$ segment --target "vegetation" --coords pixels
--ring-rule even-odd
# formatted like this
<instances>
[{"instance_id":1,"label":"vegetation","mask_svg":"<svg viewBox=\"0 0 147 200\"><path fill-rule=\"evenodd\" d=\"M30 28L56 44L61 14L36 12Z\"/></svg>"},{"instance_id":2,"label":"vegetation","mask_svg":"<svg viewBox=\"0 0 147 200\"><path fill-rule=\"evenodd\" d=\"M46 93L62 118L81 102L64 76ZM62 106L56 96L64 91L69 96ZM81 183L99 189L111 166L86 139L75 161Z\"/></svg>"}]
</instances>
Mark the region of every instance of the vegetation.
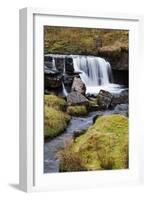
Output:
<instances>
[{"instance_id":1,"label":"vegetation","mask_svg":"<svg viewBox=\"0 0 147 200\"><path fill-rule=\"evenodd\" d=\"M44 101L46 106L54 108L57 110L60 110L65 111L66 109L67 104L65 100L55 95L51 94L49 95L44 95Z\"/></svg>"},{"instance_id":2,"label":"vegetation","mask_svg":"<svg viewBox=\"0 0 147 200\"><path fill-rule=\"evenodd\" d=\"M86 106L82 105L78 105L76 106L68 106L67 108L67 112L69 115L76 116L83 116L87 115L88 111L87 113L87 109Z\"/></svg>"},{"instance_id":3,"label":"vegetation","mask_svg":"<svg viewBox=\"0 0 147 200\"><path fill-rule=\"evenodd\" d=\"M60 151L59 157L61 161L60 164L60 169L63 171L70 171L72 166L72 170L75 171L77 170L77 162L80 167L82 171L84 167L87 170L117 169L121 169L128 168L128 118L121 115L115 115L103 116L98 118L94 124L86 132L86 133L76 138L72 144L66 148ZM72 159L72 164L71 162Z\"/></svg>"},{"instance_id":4,"label":"vegetation","mask_svg":"<svg viewBox=\"0 0 147 200\"><path fill-rule=\"evenodd\" d=\"M89 28L83 28L63 27L44 26L44 35L45 39L44 46L45 53L50 53L69 54L73 54L94 55L98 55L98 49L101 45L103 47L103 51L109 50L114 51L118 51L122 49L128 49L128 31L126 30L101 29Z\"/></svg>"},{"instance_id":5,"label":"vegetation","mask_svg":"<svg viewBox=\"0 0 147 200\"><path fill-rule=\"evenodd\" d=\"M65 128L66 128L68 123L70 119L70 116L66 113L64 112L62 112L66 110L66 101L63 99L55 95L51 94L49 95L45 95L44 98L45 105L44 110L44 134L45 138L49 138L50 139L58 135L63 132Z\"/></svg>"},{"instance_id":6,"label":"vegetation","mask_svg":"<svg viewBox=\"0 0 147 200\"><path fill-rule=\"evenodd\" d=\"M44 132L45 138L49 138L50 139L56 136L62 132L63 132L67 125L70 119L70 116L63 112L59 110L54 109L56 108L49 107L45 105L44 118Z\"/></svg>"},{"instance_id":7,"label":"vegetation","mask_svg":"<svg viewBox=\"0 0 147 200\"><path fill-rule=\"evenodd\" d=\"M78 153L75 152L71 152L70 147L71 146L67 147L66 146L66 151L62 150L64 151L59 152L59 154L57 156L60 158L62 158L60 164L60 172L65 172L70 171L68 172L79 171L84 171L88 170L82 165L82 160Z\"/></svg>"}]
</instances>

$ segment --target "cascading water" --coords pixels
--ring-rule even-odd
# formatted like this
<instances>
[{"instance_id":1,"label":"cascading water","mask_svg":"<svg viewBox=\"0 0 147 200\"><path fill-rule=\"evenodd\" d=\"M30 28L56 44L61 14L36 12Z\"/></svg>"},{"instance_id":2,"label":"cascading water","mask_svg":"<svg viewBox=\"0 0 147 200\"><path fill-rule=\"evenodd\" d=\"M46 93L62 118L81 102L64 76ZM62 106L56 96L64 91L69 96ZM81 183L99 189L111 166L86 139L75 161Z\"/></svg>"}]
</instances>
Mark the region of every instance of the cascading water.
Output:
<instances>
[{"instance_id":1,"label":"cascading water","mask_svg":"<svg viewBox=\"0 0 147 200\"><path fill-rule=\"evenodd\" d=\"M101 89L107 90L108 91L112 93L120 93L123 89L120 85L116 84L113 83L113 77L110 63L108 62L104 59L100 57L92 56L72 55L65 55L49 54L48 56L52 57L52 63L53 69L57 69L56 68L55 58L62 58L63 60L63 74L64 76L66 72L65 67L65 59L68 58L72 58L73 60L73 65L75 72L80 72L80 76L83 82L85 83L86 87L86 93L89 94L98 94ZM63 82L63 91L65 91L66 90ZM67 92L65 92L66 94L67 96Z\"/></svg>"},{"instance_id":2,"label":"cascading water","mask_svg":"<svg viewBox=\"0 0 147 200\"><path fill-rule=\"evenodd\" d=\"M100 57L88 56L72 56L73 60L74 70L77 71L81 72L80 75L81 78L84 83L85 83L86 87L86 93L92 94L96 94L102 89L106 90L113 93L118 93L121 91L120 87L121 86L117 84L113 84L113 79L111 67L110 63L108 62L104 59Z\"/></svg>"},{"instance_id":3,"label":"cascading water","mask_svg":"<svg viewBox=\"0 0 147 200\"><path fill-rule=\"evenodd\" d=\"M62 82L62 92L65 97L66 95L67 97L68 93L66 89L63 81ZM52 66L54 70L57 70L55 60L56 56L52 56ZM64 64L63 69L63 75L65 75L65 58L66 57L62 56Z\"/></svg>"},{"instance_id":4,"label":"cascading water","mask_svg":"<svg viewBox=\"0 0 147 200\"><path fill-rule=\"evenodd\" d=\"M62 83L62 91L64 96L67 96L68 94L68 93L63 82Z\"/></svg>"},{"instance_id":5,"label":"cascading water","mask_svg":"<svg viewBox=\"0 0 147 200\"><path fill-rule=\"evenodd\" d=\"M53 56L52 58L52 65L54 70L56 70L55 58Z\"/></svg>"}]
</instances>

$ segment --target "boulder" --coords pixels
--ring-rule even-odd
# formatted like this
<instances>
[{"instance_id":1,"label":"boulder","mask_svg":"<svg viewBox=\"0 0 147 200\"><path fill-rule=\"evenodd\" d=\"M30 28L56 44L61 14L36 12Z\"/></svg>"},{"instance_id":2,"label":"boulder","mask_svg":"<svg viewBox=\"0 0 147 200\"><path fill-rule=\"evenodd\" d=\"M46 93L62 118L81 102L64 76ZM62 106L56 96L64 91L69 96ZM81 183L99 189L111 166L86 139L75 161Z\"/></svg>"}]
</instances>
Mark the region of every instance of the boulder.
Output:
<instances>
[{"instance_id":1,"label":"boulder","mask_svg":"<svg viewBox=\"0 0 147 200\"><path fill-rule=\"evenodd\" d=\"M44 83L45 89L50 88L60 88L62 85L62 81L63 77L61 73L57 70L49 69L48 67L44 67Z\"/></svg>"},{"instance_id":2,"label":"boulder","mask_svg":"<svg viewBox=\"0 0 147 200\"><path fill-rule=\"evenodd\" d=\"M113 95L113 98L111 104L111 106L113 109L116 105L121 104L128 104L128 90L125 90L123 91L119 94L117 94Z\"/></svg>"},{"instance_id":3,"label":"boulder","mask_svg":"<svg viewBox=\"0 0 147 200\"><path fill-rule=\"evenodd\" d=\"M120 114L125 116L128 117L128 104L118 104L114 109L114 114Z\"/></svg>"},{"instance_id":4,"label":"boulder","mask_svg":"<svg viewBox=\"0 0 147 200\"><path fill-rule=\"evenodd\" d=\"M89 102L87 98L80 93L78 92L72 91L74 92L69 93L67 97L67 101L68 105L82 105L89 106Z\"/></svg>"},{"instance_id":5,"label":"boulder","mask_svg":"<svg viewBox=\"0 0 147 200\"><path fill-rule=\"evenodd\" d=\"M75 77L73 81L72 87L71 90L74 91L78 92L84 95L85 95L86 90L86 86L85 85L82 81L80 77Z\"/></svg>"},{"instance_id":6,"label":"boulder","mask_svg":"<svg viewBox=\"0 0 147 200\"><path fill-rule=\"evenodd\" d=\"M100 108L103 109L108 109L110 107L113 96L110 92L104 90L100 90L100 91L97 97L97 102Z\"/></svg>"}]
</instances>

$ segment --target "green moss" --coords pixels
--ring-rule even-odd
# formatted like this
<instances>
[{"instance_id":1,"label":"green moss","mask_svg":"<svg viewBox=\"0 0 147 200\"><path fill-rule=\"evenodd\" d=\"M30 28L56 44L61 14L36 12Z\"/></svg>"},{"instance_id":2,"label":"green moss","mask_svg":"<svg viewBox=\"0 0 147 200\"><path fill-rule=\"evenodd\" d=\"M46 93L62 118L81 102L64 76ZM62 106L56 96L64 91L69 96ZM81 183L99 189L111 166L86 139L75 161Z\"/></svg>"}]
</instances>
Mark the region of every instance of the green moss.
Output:
<instances>
[{"instance_id":1,"label":"green moss","mask_svg":"<svg viewBox=\"0 0 147 200\"><path fill-rule=\"evenodd\" d=\"M54 108L58 110L66 111L64 110L66 110L66 106L67 104L65 100L55 95L51 94L49 95L44 95L44 102L46 106Z\"/></svg>"},{"instance_id":2,"label":"green moss","mask_svg":"<svg viewBox=\"0 0 147 200\"><path fill-rule=\"evenodd\" d=\"M87 113L87 109L86 106L82 105L78 105L80 106L68 106L67 108L67 112L69 115L76 116L83 116L87 115L88 111Z\"/></svg>"},{"instance_id":3,"label":"green moss","mask_svg":"<svg viewBox=\"0 0 147 200\"><path fill-rule=\"evenodd\" d=\"M82 135L76 138L74 142L72 143L68 149L68 152L70 148L72 154L76 153L80 158L82 162L81 165L87 169L85 170L91 170L114 169L123 169L128 168L128 119L125 117L121 115L111 115L107 116L104 116L100 117L96 120L95 124L90 127L85 134ZM64 164L62 161L62 169ZM64 149L64 152L66 152L66 149Z\"/></svg>"},{"instance_id":4,"label":"green moss","mask_svg":"<svg viewBox=\"0 0 147 200\"><path fill-rule=\"evenodd\" d=\"M45 105L44 116L44 134L45 138L50 138L50 139L58 135L62 132L63 132L65 128L66 128L68 123L70 119L70 116L67 114L59 110L57 110L54 108L49 107Z\"/></svg>"}]
</instances>

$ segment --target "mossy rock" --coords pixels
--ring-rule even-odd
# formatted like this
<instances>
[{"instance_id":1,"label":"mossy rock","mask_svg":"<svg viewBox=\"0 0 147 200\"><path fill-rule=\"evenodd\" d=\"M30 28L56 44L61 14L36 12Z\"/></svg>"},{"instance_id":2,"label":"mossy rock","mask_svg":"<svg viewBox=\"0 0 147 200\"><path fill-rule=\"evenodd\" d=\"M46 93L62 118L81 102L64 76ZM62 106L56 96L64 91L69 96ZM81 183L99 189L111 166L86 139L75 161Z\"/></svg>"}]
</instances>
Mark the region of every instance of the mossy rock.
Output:
<instances>
[{"instance_id":1,"label":"mossy rock","mask_svg":"<svg viewBox=\"0 0 147 200\"><path fill-rule=\"evenodd\" d=\"M94 99L89 99L89 109L88 107L89 111L95 111L100 110L100 106L98 105L97 98L92 98Z\"/></svg>"},{"instance_id":2,"label":"mossy rock","mask_svg":"<svg viewBox=\"0 0 147 200\"><path fill-rule=\"evenodd\" d=\"M86 131L86 133L76 138L72 144L68 148L68 153L71 152L71 155L76 154L79 158L81 162L80 165L87 170L98 170L119 169L123 169L128 168L128 118L125 117L121 115L113 114L114 115L103 116L98 118L94 124ZM67 167L66 159L62 160L62 156L60 158L62 165L62 170L64 165L64 163ZM63 151L62 149L62 154L63 156L65 152L66 155L66 147Z\"/></svg>"},{"instance_id":3,"label":"mossy rock","mask_svg":"<svg viewBox=\"0 0 147 200\"><path fill-rule=\"evenodd\" d=\"M88 113L86 106L82 105L77 105L79 106L68 106L67 108L67 112L69 115L76 116L86 116Z\"/></svg>"},{"instance_id":4,"label":"mossy rock","mask_svg":"<svg viewBox=\"0 0 147 200\"><path fill-rule=\"evenodd\" d=\"M56 136L63 132L67 126L70 119L70 116L67 114L59 110L57 110L54 108L49 107L45 105L44 116L44 135L45 139L47 138L51 139Z\"/></svg>"},{"instance_id":5,"label":"mossy rock","mask_svg":"<svg viewBox=\"0 0 147 200\"><path fill-rule=\"evenodd\" d=\"M46 106L54 108L57 110L60 110L65 111L66 109L67 104L65 100L62 98L52 94L48 95L44 95L44 102Z\"/></svg>"}]
</instances>

